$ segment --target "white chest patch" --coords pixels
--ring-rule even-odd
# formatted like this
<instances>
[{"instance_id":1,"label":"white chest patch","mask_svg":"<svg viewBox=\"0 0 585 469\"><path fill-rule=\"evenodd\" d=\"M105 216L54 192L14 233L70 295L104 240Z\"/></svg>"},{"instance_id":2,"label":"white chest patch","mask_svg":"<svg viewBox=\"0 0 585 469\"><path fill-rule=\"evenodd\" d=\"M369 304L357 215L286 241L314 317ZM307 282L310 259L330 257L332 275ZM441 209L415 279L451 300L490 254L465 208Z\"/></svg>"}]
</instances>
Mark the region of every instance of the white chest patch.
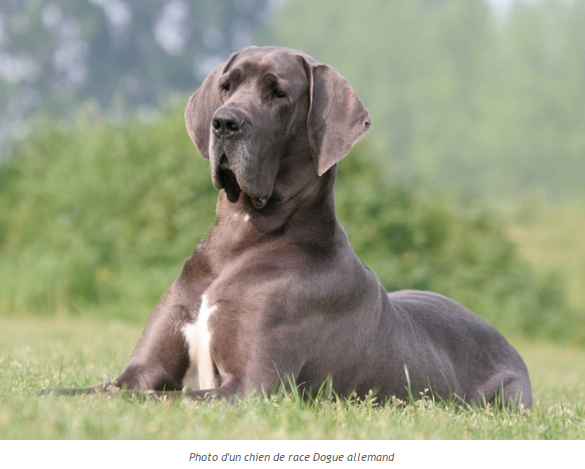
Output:
<instances>
[{"instance_id":1,"label":"white chest patch","mask_svg":"<svg viewBox=\"0 0 585 469\"><path fill-rule=\"evenodd\" d=\"M201 304L196 322L188 324L182 329L188 345L190 363L182 384L190 389L211 389L219 386L215 379L214 366L211 358L210 349L211 336L209 328L209 319L218 306L209 306L207 296L203 294L201 300Z\"/></svg>"}]
</instances>

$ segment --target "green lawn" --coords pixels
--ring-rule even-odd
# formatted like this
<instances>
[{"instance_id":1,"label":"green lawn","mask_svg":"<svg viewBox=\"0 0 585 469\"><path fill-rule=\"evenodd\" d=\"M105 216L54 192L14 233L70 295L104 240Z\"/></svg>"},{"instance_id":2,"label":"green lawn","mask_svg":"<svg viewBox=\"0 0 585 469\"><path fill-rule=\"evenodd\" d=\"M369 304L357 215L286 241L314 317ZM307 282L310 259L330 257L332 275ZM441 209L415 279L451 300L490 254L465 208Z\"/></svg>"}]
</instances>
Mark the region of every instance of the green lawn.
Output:
<instances>
[{"instance_id":1,"label":"green lawn","mask_svg":"<svg viewBox=\"0 0 585 469\"><path fill-rule=\"evenodd\" d=\"M532 376L536 405L532 411L525 413L496 412L492 409L473 411L442 407L427 401L411 405L391 404L380 408L371 402L353 403L327 401L306 404L293 396L281 396L270 399L254 398L231 405L220 402L201 404L188 401L164 402L141 402L120 398L107 398L99 395L72 397L39 396L37 391L46 386L84 385L112 377L123 367L141 330L140 326L114 322L63 319L59 320L0 318L0 439L240 439L414 439L433 438L456 439L462 438L485 439L585 439L585 350L528 341L513 341L526 359Z\"/></svg>"}]
</instances>

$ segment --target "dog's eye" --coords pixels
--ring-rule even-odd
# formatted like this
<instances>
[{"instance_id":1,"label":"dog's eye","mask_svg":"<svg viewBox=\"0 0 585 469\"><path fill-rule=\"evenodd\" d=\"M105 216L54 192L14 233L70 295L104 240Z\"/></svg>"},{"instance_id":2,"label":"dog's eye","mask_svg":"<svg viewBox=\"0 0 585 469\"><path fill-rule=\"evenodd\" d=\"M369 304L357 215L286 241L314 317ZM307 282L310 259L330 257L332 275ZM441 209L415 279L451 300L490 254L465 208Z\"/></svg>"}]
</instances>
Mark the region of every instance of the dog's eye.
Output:
<instances>
[{"instance_id":1,"label":"dog's eye","mask_svg":"<svg viewBox=\"0 0 585 469\"><path fill-rule=\"evenodd\" d=\"M225 94L228 94L230 90L230 84L231 83L227 82L222 85L221 86L221 92Z\"/></svg>"},{"instance_id":2,"label":"dog's eye","mask_svg":"<svg viewBox=\"0 0 585 469\"><path fill-rule=\"evenodd\" d=\"M272 91L270 95L270 99L273 100L281 100L285 98L286 98L286 94L282 91L277 89L272 90Z\"/></svg>"}]
</instances>

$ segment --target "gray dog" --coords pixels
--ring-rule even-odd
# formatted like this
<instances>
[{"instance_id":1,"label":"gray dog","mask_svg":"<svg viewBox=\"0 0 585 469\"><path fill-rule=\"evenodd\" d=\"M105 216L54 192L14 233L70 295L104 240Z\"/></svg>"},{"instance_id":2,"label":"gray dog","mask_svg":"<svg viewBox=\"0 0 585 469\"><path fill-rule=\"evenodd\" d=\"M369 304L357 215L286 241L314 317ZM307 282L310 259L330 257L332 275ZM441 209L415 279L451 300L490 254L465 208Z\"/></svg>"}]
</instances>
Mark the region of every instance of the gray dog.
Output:
<instances>
[{"instance_id":1,"label":"gray dog","mask_svg":"<svg viewBox=\"0 0 585 469\"><path fill-rule=\"evenodd\" d=\"M379 398L418 396L427 389L444 398L456 398L473 405L498 401L527 408L532 402L530 381L524 361L495 327L454 301L433 293L417 291L386 292L374 273L357 257L335 215L334 196L336 165L371 126L369 116L350 84L333 69L296 50L273 47L251 47L235 54L208 77L190 99L185 114L188 132L202 156L210 160L213 185L219 190L216 224L185 263L182 272L152 312L128 365L117 379L86 388L60 390L66 393L106 391L114 387L163 395L182 394L198 399L210 395L229 398L255 391L273 391L285 377L308 392L316 390L329 377L337 394L365 396L372 389Z\"/></svg>"}]
</instances>

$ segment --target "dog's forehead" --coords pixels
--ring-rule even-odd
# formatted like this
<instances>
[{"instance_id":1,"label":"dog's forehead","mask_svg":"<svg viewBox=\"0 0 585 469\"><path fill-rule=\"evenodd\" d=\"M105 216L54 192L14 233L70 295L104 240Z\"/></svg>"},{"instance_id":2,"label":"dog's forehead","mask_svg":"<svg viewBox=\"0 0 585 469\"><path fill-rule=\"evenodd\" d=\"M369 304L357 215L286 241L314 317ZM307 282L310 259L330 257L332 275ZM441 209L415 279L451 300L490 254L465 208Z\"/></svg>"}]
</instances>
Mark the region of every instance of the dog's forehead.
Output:
<instances>
[{"instance_id":1,"label":"dog's forehead","mask_svg":"<svg viewBox=\"0 0 585 469\"><path fill-rule=\"evenodd\" d=\"M302 58L306 55L292 49L272 47L268 48L258 47L254 47L243 51L229 67L233 70L240 70L246 78L260 77L271 74L283 80L289 81L306 80L306 74L302 62ZM308 56L305 56L311 61L314 60Z\"/></svg>"}]
</instances>

